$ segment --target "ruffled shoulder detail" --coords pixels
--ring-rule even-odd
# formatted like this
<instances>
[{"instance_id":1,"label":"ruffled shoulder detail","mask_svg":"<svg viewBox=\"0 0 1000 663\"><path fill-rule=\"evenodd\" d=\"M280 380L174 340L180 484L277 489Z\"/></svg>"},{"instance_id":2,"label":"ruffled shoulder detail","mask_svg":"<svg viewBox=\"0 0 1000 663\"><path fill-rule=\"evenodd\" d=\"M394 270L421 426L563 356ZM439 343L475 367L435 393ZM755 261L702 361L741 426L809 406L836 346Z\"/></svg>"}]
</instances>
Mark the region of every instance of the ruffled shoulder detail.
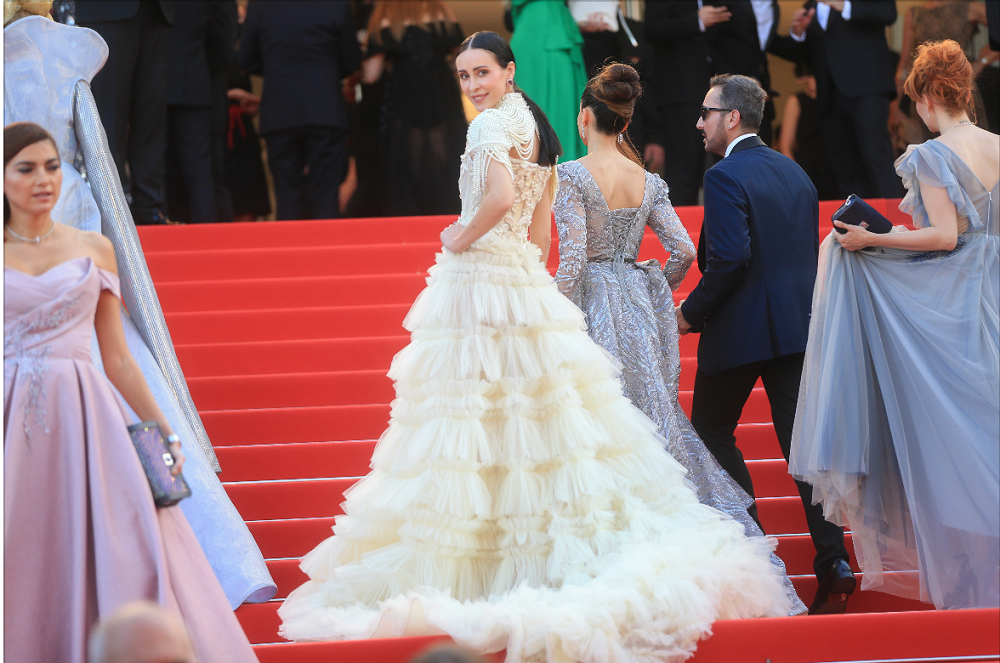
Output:
<instances>
[{"instance_id":1,"label":"ruffled shoulder detail","mask_svg":"<svg viewBox=\"0 0 1000 663\"><path fill-rule=\"evenodd\" d=\"M109 290L116 298L121 299L119 274L102 268L97 268L101 287L101 290Z\"/></svg>"},{"instance_id":2,"label":"ruffled shoulder detail","mask_svg":"<svg viewBox=\"0 0 1000 663\"><path fill-rule=\"evenodd\" d=\"M88 28L66 26L41 16L31 16L14 21L4 29L4 39L5 63L18 58L29 57L44 65L58 67L62 76L69 72L75 77L90 82L104 65L108 57L109 49L104 39L96 32Z\"/></svg>"},{"instance_id":3,"label":"ruffled shoulder detail","mask_svg":"<svg viewBox=\"0 0 1000 663\"><path fill-rule=\"evenodd\" d=\"M895 163L896 172L901 178L907 193L899 205L899 209L913 218L914 226L918 228L928 227L930 222L921 197L920 184L946 189L950 200L956 207L959 217L968 217L968 231L977 232L985 229L985 223L965 188L961 186L956 170L958 156L936 140L930 140L922 144L910 145L905 152Z\"/></svg>"}]
</instances>

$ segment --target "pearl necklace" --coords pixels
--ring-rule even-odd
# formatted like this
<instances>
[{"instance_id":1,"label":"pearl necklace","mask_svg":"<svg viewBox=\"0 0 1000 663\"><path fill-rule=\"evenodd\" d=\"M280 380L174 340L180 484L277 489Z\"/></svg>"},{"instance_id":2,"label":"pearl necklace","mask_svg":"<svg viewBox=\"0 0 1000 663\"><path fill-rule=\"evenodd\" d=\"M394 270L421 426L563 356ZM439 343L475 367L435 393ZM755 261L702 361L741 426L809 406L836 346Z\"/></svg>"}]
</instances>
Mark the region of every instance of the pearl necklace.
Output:
<instances>
[{"instance_id":1,"label":"pearl necklace","mask_svg":"<svg viewBox=\"0 0 1000 663\"><path fill-rule=\"evenodd\" d=\"M28 243L33 243L37 244L51 235L55 228L55 223L53 219L50 229L43 234L32 238L25 237L15 232L10 226L6 226L6 230L15 238Z\"/></svg>"},{"instance_id":2,"label":"pearl necklace","mask_svg":"<svg viewBox=\"0 0 1000 663\"><path fill-rule=\"evenodd\" d=\"M958 121L960 122L941 133L942 136L950 131L955 128L965 125L972 125L976 123L968 120Z\"/></svg>"}]
</instances>

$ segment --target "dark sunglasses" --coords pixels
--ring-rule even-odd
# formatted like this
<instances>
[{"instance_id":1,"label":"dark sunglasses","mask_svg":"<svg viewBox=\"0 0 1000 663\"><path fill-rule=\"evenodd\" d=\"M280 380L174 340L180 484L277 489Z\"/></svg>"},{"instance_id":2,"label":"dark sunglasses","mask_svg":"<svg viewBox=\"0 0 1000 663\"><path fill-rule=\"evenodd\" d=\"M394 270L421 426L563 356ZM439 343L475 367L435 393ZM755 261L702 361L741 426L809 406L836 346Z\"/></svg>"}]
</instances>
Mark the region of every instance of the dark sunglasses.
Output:
<instances>
[{"instance_id":1,"label":"dark sunglasses","mask_svg":"<svg viewBox=\"0 0 1000 663\"><path fill-rule=\"evenodd\" d=\"M735 110L736 109L724 108L715 108L702 106L700 109L700 116L703 121L707 119L709 113L713 111L728 112Z\"/></svg>"}]
</instances>

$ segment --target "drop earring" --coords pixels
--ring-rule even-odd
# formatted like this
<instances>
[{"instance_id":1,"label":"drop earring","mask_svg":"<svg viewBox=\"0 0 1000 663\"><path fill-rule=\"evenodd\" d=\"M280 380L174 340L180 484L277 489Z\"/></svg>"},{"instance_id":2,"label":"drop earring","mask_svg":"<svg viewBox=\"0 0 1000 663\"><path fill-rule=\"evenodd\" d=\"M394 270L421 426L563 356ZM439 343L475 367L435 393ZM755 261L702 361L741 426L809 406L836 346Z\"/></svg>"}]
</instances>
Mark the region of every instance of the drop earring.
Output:
<instances>
[{"instance_id":1,"label":"drop earring","mask_svg":"<svg viewBox=\"0 0 1000 663\"><path fill-rule=\"evenodd\" d=\"M507 85L509 86L513 86L513 79L508 79L507 81Z\"/></svg>"},{"instance_id":2,"label":"drop earring","mask_svg":"<svg viewBox=\"0 0 1000 663\"><path fill-rule=\"evenodd\" d=\"M582 140L586 140L586 138L585 125L581 125L580 128L580 135Z\"/></svg>"},{"instance_id":3,"label":"drop earring","mask_svg":"<svg viewBox=\"0 0 1000 663\"><path fill-rule=\"evenodd\" d=\"M623 134L621 133L619 133L617 139L617 141L619 145L622 144L623 140Z\"/></svg>"}]
</instances>

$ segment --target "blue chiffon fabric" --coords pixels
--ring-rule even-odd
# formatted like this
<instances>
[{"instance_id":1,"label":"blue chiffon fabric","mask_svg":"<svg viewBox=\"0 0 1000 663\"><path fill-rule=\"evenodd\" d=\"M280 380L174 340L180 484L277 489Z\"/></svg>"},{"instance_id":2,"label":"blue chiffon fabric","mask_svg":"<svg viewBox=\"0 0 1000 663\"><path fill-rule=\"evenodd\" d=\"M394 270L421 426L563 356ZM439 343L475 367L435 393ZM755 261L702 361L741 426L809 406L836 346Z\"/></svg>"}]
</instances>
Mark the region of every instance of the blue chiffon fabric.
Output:
<instances>
[{"instance_id":1,"label":"blue chiffon fabric","mask_svg":"<svg viewBox=\"0 0 1000 663\"><path fill-rule=\"evenodd\" d=\"M960 224L968 223L954 250L923 253L877 247L849 253L831 238L824 242L792 442L790 473L811 484L827 518L851 529L863 576L862 587L932 602L938 608L996 607L1000 602L1000 327L1000 246L998 214L1000 182L988 189L950 147L935 140L911 147L895 164L908 192L899 207L921 228L929 225L920 187L944 187L957 210Z\"/></svg>"}]
</instances>

